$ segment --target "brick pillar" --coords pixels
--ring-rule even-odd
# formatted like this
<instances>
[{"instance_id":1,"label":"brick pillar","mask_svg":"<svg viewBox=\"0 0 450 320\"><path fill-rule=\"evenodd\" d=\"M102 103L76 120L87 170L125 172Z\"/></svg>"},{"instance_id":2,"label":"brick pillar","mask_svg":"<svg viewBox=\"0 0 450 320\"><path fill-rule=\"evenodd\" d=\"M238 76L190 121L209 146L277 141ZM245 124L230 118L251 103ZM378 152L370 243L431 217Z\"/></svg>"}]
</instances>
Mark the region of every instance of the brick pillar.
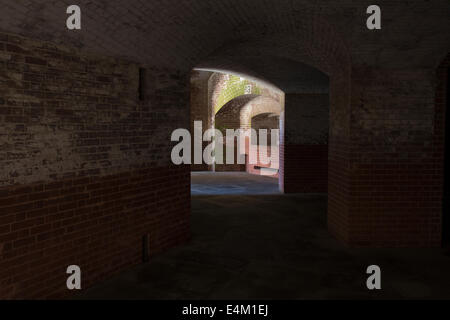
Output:
<instances>
[{"instance_id":1,"label":"brick pillar","mask_svg":"<svg viewBox=\"0 0 450 320\"><path fill-rule=\"evenodd\" d=\"M439 246L441 238L442 184L442 149L435 139L436 130L442 130L436 125L435 92L435 70L389 70L366 68L355 68L352 73L352 92L350 133L351 137L347 161L348 166L347 197L345 205L348 209L345 219L349 245L361 246Z\"/></svg>"},{"instance_id":2,"label":"brick pillar","mask_svg":"<svg viewBox=\"0 0 450 320\"><path fill-rule=\"evenodd\" d=\"M450 89L450 55L449 53L438 69L437 74L436 107L435 121L436 125L435 136L436 152L443 154L444 156L442 163L444 163L444 179L443 183L444 187L443 194L442 236L442 240L443 246L448 247L450 244Z\"/></svg>"},{"instance_id":3,"label":"brick pillar","mask_svg":"<svg viewBox=\"0 0 450 320\"><path fill-rule=\"evenodd\" d=\"M286 193L294 193L298 192L307 193L316 193L327 192L328 158L328 139L329 117L329 98L328 94L286 94L285 99L285 112L284 116L285 128L284 136L281 137L280 150L280 188Z\"/></svg>"}]
</instances>

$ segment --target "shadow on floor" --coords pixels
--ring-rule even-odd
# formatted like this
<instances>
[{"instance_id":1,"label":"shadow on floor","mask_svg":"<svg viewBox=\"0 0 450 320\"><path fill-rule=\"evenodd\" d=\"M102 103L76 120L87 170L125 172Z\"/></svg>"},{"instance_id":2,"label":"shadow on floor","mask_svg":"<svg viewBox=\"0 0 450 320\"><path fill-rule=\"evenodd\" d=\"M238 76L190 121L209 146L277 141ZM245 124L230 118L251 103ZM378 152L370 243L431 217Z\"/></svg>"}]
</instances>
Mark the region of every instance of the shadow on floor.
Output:
<instances>
[{"instance_id":1,"label":"shadow on floor","mask_svg":"<svg viewBox=\"0 0 450 320\"><path fill-rule=\"evenodd\" d=\"M330 236L326 228L326 196L287 195L244 196L240 195L192 196L192 239L190 243L152 257L150 262L124 272L104 283L81 293L77 298L82 299L383 299L406 298L418 299L439 298L450 298L450 258L439 249L352 249L344 247ZM369 291L366 287L366 268L373 264L380 265L382 272L382 291Z\"/></svg>"}]
</instances>

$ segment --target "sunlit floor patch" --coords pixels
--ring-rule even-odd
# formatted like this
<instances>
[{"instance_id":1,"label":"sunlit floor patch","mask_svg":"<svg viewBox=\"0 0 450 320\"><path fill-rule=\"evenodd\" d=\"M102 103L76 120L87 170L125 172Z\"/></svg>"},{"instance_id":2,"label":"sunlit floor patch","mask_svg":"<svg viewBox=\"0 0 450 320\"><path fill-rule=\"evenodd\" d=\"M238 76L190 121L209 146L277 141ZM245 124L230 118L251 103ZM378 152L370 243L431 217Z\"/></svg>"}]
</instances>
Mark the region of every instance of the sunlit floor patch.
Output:
<instances>
[{"instance_id":1,"label":"sunlit floor patch","mask_svg":"<svg viewBox=\"0 0 450 320\"><path fill-rule=\"evenodd\" d=\"M278 179L271 177L256 175L252 175L245 172L191 172L191 195L224 195L228 194L232 195L247 194L255 195L260 194L279 194Z\"/></svg>"}]
</instances>

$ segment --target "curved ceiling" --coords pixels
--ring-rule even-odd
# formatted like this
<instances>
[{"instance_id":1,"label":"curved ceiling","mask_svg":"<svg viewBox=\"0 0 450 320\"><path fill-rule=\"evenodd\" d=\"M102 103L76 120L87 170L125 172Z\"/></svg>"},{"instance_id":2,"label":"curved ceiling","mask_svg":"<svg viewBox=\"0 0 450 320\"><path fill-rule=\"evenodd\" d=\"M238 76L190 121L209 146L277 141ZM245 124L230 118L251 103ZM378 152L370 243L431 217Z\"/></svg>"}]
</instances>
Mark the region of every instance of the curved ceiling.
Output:
<instances>
[{"instance_id":1,"label":"curved ceiling","mask_svg":"<svg viewBox=\"0 0 450 320\"><path fill-rule=\"evenodd\" d=\"M251 56L247 55L241 55L239 51L235 51L228 54L219 55L211 57L198 65L196 69L238 74L248 78L267 83L273 85L287 93L328 93L329 87L329 77L325 74L317 69L300 62L274 56L266 55Z\"/></svg>"},{"instance_id":2,"label":"curved ceiling","mask_svg":"<svg viewBox=\"0 0 450 320\"><path fill-rule=\"evenodd\" d=\"M75 31L68 30L65 25L67 5L73 4L65 0L53 1L31 0L0 0L2 15L0 30L117 57L123 57L155 67L179 70L187 73L219 48L258 39L271 38L270 46L263 44L257 48L267 53L276 48L281 55L284 48L277 45L290 36L298 41L295 45L298 52L292 52L288 55L295 60L319 67L333 56L346 56L354 63L390 67L401 67L410 65L427 67L434 66L441 57L448 52L450 45L450 26L448 22L450 4L448 0L417 1L399 0L380 0L376 3L383 9L383 32L369 32L365 26L366 10L370 2L349 0L226 0L167 0L153 1L131 0L77 0L82 12L82 29ZM317 59L315 65L301 58L308 52ZM343 59L338 57L336 64L341 63Z\"/></svg>"},{"instance_id":3,"label":"curved ceiling","mask_svg":"<svg viewBox=\"0 0 450 320\"><path fill-rule=\"evenodd\" d=\"M260 96L261 95L253 94L246 94L237 97L231 100L224 105L222 107L216 114L229 113L229 112L239 114L240 110L251 101Z\"/></svg>"}]
</instances>

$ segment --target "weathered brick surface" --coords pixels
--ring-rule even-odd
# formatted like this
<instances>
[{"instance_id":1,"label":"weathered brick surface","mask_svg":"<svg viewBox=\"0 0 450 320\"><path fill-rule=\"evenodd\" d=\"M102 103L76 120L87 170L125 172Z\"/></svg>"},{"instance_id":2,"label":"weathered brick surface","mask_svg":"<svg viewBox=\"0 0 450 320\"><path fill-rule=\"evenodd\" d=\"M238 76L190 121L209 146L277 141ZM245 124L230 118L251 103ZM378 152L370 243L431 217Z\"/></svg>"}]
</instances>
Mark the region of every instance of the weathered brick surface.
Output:
<instances>
[{"instance_id":1,"label":"weathered brick surface","mask_svg":"<svg viewBox=\"0 0 450 320\"><path fill-rule=\"evenodd\" d=\"M287 94L285 100L285 136L284 143L288 145L323 145L328 144L330 113L330 98L328 94L303 93L297 94Z\"/></svg>"},{"instance_id":2,"label":"weathered brick surface","mask_svg":"<svg viewBox=\"0 0 450 320\"><path fill-rule=\"evenodd\" d=\"M446 134L450 133L450 128L448 127L449 115L450 110L448 110L449 102L448 98L450 94L448 91L449 86L450 52L438 67L436 75L437 77L437 82L435 99L434 132L434 139L433 143L434 149L434 156L436 160L437 175L442 178L441 185L448 187L450 183L448 180L444 182L444 175L448 177L448 172L444 172L449 168L448 164L450 160L450 149L449 151L450 141L445 141ZM448 197L445 201L444 189L436 188L437 191L441 191L442 203L443 210L442 211L441 228L443 245L446 245L450 240L450 232L449 227L450 216L449 212L450 204Z\"/></svg>"},{"instance_id":3,"label":"weathered brick surface","mask_svg":"<svg viewBox=\"0 0 450 320\"><path fill-rule=\"evenodd\" d=\"M142 261L143 243L143 236L149 234L149 255L154 254L172 246L185 242L189 238L190 186L190 172L187 166L181 167L157 167L124 172L120 174L64 179L53 182L29 184L15 187L0 187L0 298L58 298L72 294L66 287L66 268L70 265L79 265L82 271L82 287L87 288L95 283Z\"/></svg>"},{"instance_id":4,"label":"weathered brick surface","mask_svg":"<svg viewBox=\"0 0 450 320\"><path fill-rule=\"evenodd\" d=\"M282 140L282 159L280 162L283 177L281 187L285 193L293 193L297 192L310 193L326 193L328 181L328 152L329 116L330 103L328 94L306 93L301 94L287 94L285 98L285 122L284 136ZM330 180L334 177L330 175Z\"/></svg>"},{"instance_id":5,"label":"weathered brick surface","mask_svg":"<svg viewBox=\"0 0 450 320\"><path fill-rule=\"evenodd\" d=\"M209 81L214 73L210 72L193 71L191 74L190 85L190 132L192 137L194 137L194 121L202 121L202 132L199 134L203 134L207 129L212 128L213 118L214 117L210 103ZM191 163L191 171L208 171L212 167L205 163L199 164ZM194 155L194 144L192 144L192 151L191 155ZM209 144L207 143L202 143L203 149Z\"/></svg>"},{"instance_id":6,"label":"weathered brick surface","mask_svg":"<svg viewBox=\"0 0 450 320\"><path fill-rule=\"evenodd\" d=\"M214 123L216 128L220 130L224 134L226 133L226 129L250 128L250 124L248 120L244 123L243 123L241 115L243 108L247 106L251 101L256 99L260 95L249 94L239 96L233 99L224 105L215 115Z\"/></svg>"},{"instance_id":7,"label":"weathered brick surface","mask_svg":"<svg viewBox=\"0 0 450 320\"><path fill-rule=\"evenodd\" d=\"M50 43L27 39L9 34L0 34L0 184L0 298L32 298L61 297L71 293L65 288L67 266L74 264L81 266L83 289L141 261L143 235L149 234L150 255L184 241L189 237L190 177L188 167L172 167L170 160L170 134L175 128L188 126L186 78L175 72L148 69L143 102L138 97L138 83L139 65L119 59L89 55Z\"/></svg>"},{"instance_id":8,"label":"weathered brick surface","mask_svg":"<svg viewBox=\"0 0 450 320\"><path fill-rule=\"evenodd\" d=\"M277 102L281 102L283 94L283 92L276 88L263 83L246 79L236 75L221 73L215 73L211 76L210 83L210 105L214 111L215 114L219 112L221 108L234 99L240 96L247 95L255 95L268 97Z\"/></svg>"},{"instance_id":9,"label":"weathered brick surface","mask_svg":"<svg viewBox=\"0 0 450 320\"><path fill-rule=\"evenodd\" d=\"M11 35L3 34L0 43L0 90L2 101L0 116L0 161L2 168L0 175L0 186L79 176L109 174L147 165L168 165L170 161L170 132L179 127L187 127L186 111L180 111L188 104L185 77L165 71L149 70L145 101L138 100L138 87L139 65L118 59L84 55L80 52L48 43L28 39Z\"/></svg>"},{"instance_id":10,"label":"weathered brick surface","mask_svg":"<svg viewBox=\"0 0 450 320\"><path fill-rule=\"evenodd\" d=\"M344 138L339 138L332 135L329 140L328 157L328 210L327 219L328 229L336 238L344 243L349 244L349 220L348 216L349 206L349 185L350 167L348 157L349 159L349 142Z\"/></svg>"},{"instance_id":11,"label":"weathered brick surface","mask_svg":"<svg viewBox=\"0 0 450 320\"><path fill-rule=\"evenodd\" d=\"M279 129L280 124L280 120L279 116L280 112L276 113L262 113L252 117L251 122L252 128L258 132L258 143L249 144L249 149L248 153L251 154L252 153L257 155L257 164L251 164L247 161L246 170L247 172L253 174L261 175L261 168L273 168L272 174L267 176L275 178L279 177L278 173L279 165L279 138L276 144L272 145L271 136L271 129ZM274 155L270 164L262 163L259 154L260 152L259 147L260 144L261 146L260 137L264 134L258 130L267 130L266 140L267 144L267 149L261 151L267 153L267 157L271 157L273 151Z\"/></svg>"},{"instance_id":12,"label":"weathered brick surface","mask_svg":"<svg viewBox=\"0 0 450 320\"><path fill-rule=\"evenodd\" d=\"M442 192L442 165L443 159L442 144L436 144L436 135L442 140L441 121L434 112L443 110L436 109L435 84L435 72L428 70L385 70L379 68L371 69L353 70L353 76L355 83L352 87L353 101L351 128L353 133L349 157L349 168L351 172L349 183L348 219L349 225L349 243L359 245L402 246L439 246L441 238Z\"/></svg>"}]
</instances>

